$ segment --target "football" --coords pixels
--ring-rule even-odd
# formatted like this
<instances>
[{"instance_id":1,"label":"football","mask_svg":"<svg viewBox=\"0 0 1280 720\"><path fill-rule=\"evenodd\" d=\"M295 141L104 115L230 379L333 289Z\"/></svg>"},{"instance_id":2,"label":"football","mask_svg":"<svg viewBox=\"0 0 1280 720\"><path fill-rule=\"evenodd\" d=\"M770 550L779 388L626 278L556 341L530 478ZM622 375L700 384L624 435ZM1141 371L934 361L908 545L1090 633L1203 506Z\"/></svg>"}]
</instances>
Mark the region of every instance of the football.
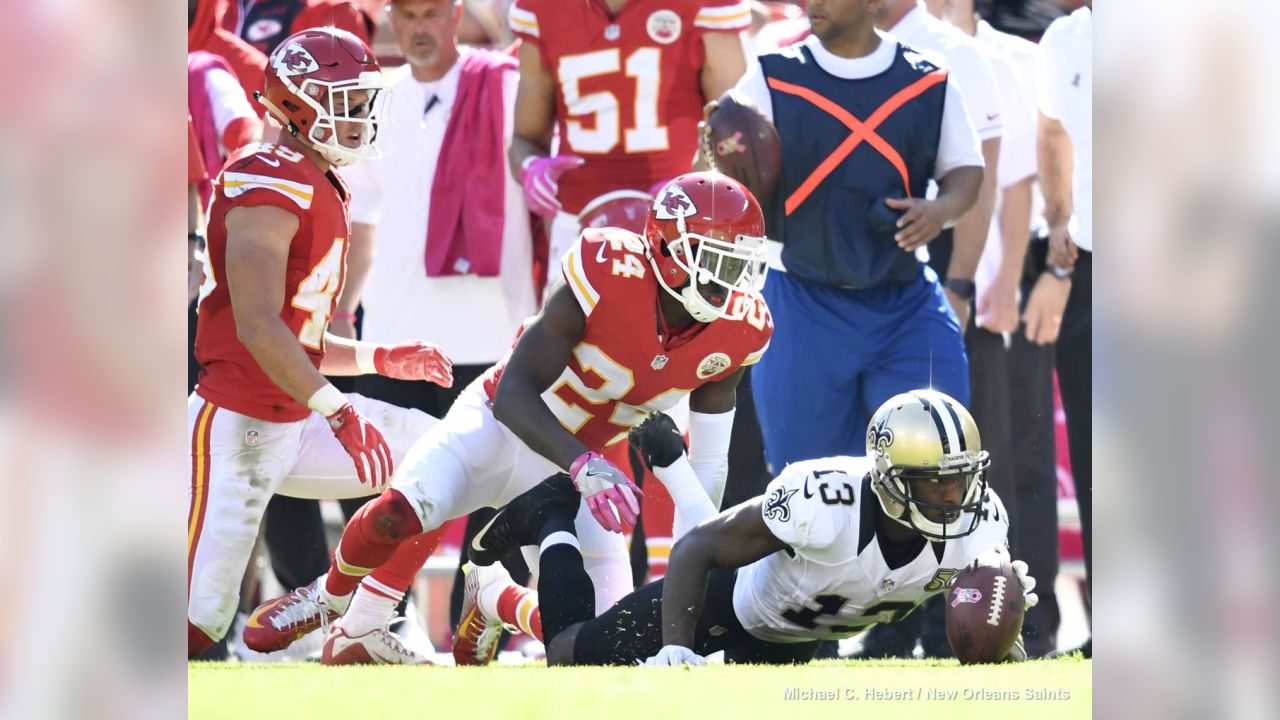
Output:
<instances>
[{"instance_id":1,"label":"football","mask_svg":"<svg viewBox=\"0 0 1280 720\"><path fill-rule=\"evenodd\" d=\"M957 575L946 592L946 605L945 621L948 638L954 652L962 664L990 663L1002 661L1013 647L1021 632L1025 612L1023 592L1007 552L985 554Z\"/></svg>"},{"instance_id":2,"label":"football","mask_svg":"<svg viewBox=\"0 0 1280 720\"><path fill-rule=\"evenodd\" d=\"M773 125L758 107L741 93L731 90L718 100L718 105L706 119L707 133L704 139L704 152L715 169L743 183L767 212L779 179L781 168L781 149L779 137Z\"/></svg>"}]
</instances>

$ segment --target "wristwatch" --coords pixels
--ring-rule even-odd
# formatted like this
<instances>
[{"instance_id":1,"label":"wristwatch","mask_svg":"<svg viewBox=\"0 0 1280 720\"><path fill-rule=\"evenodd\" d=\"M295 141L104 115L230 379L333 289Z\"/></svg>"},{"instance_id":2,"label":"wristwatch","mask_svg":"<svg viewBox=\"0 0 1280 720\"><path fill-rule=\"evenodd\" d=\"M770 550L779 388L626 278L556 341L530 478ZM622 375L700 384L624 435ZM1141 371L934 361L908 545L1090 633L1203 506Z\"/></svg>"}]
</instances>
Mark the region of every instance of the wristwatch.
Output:
<instances>
[{"instance_id":1,"label":"wristwatch","mask_svg":"<svg viewBox=\"0 0 1280 720\"><path fill-rule=\"evenodd\" d=\"M975 297L976 291L976 285L973 280L954 278L948 278L944 283L944 287L952 292L963 300L970 301Z\"/></svg>"},{"instance_id":2,"label":"wristwatch","mask_svg":"<svg viewBox=\"0 0 1280 720\"><path fill-rule=\"evenodd\" d=\"M1048 263L1046 265L1045 272L1060 280L1067 280L1071 279L1074 271L1072 268L1064 268Z\"/></svg>"}]
</instances>

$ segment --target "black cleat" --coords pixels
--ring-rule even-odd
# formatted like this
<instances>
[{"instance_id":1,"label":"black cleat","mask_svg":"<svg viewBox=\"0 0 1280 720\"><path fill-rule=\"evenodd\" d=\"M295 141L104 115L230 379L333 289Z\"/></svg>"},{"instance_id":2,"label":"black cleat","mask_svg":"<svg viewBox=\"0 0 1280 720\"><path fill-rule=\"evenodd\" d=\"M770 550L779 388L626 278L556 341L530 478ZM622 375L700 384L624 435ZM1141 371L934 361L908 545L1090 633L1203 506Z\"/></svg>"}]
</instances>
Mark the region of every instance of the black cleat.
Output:
<instances>
[{"instance_id":1,"label":"black cleat","mask_svg":"<svg viewBox=\"0 0 1280 720\"><path fill-rule=\"evenodd\" d=\"M521 546L539 544L541 530L547 519L559 515L567 518L568 525L571 529L581 501L581 496L566 473L558 473L517 497L495 515L473 538L467 549L468 560L478 566L490 566Z\"/></svg>"}]
</instances>

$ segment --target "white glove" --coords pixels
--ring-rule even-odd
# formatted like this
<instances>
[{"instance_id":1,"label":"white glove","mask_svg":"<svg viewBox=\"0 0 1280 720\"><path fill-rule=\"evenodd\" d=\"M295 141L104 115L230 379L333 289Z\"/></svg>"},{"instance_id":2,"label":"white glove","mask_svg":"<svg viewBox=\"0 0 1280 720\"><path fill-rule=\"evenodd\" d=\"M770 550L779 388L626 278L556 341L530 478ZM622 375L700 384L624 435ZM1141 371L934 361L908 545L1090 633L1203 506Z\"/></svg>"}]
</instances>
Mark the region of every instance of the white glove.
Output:
<instances>
[{"instance_id":1,"label":"white glove","mask_svg":"<svg viewBox=\"0 0 1280 720\"><path fill-rule=\"evenodd\" d=\"M642 665L649 667L662 666L701 666L706 664L705 658L685 647L677 645L664 645L657 654L644 661Z\"/></svg>"},{"instance_id":2,"label":"white glove","mask_svg":"<svg viewBox=\"0 0 1280 720\"><path fill-rule=\"evenodd\" d=\"M1034 607L1038 602L1038 597L1033 591L1036 586L1036 579L1028 574L1028 566L1026 562L1021 560L1014 560L1011 564L1018 578L1024 597L1024 603L1026 610Z\"/></svg>"}]
</instances>

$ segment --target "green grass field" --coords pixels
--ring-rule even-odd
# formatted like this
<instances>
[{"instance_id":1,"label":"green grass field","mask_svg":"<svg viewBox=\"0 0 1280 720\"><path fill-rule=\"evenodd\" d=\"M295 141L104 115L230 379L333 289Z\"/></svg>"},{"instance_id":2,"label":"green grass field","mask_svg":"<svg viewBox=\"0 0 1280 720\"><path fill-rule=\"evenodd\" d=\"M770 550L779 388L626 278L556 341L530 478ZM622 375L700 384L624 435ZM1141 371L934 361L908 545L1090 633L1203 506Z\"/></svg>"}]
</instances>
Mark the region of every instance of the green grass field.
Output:
<instances>
[{"instance_id":1,"label":"green grass field","mask_svg":"<svg viewBox=\"0 0 1280 720\"><path fill-rule=\"evenodd\" d=\"M716 665L700 668L547 668L540 664L478 668L432 667L325 668L315 664L262 665L190 662L188 692L189 718L425 718L444 720L511 720L590 717L599 720L663 720L730 717L816 718L913 717L928 711L947 719L1020 715L1037 718L1090 717L1092 701L1092 662L1076 658L991 666L960 667L955 661L827 661L799 667L731 666Z\"/></svg>"}]
</instances>

